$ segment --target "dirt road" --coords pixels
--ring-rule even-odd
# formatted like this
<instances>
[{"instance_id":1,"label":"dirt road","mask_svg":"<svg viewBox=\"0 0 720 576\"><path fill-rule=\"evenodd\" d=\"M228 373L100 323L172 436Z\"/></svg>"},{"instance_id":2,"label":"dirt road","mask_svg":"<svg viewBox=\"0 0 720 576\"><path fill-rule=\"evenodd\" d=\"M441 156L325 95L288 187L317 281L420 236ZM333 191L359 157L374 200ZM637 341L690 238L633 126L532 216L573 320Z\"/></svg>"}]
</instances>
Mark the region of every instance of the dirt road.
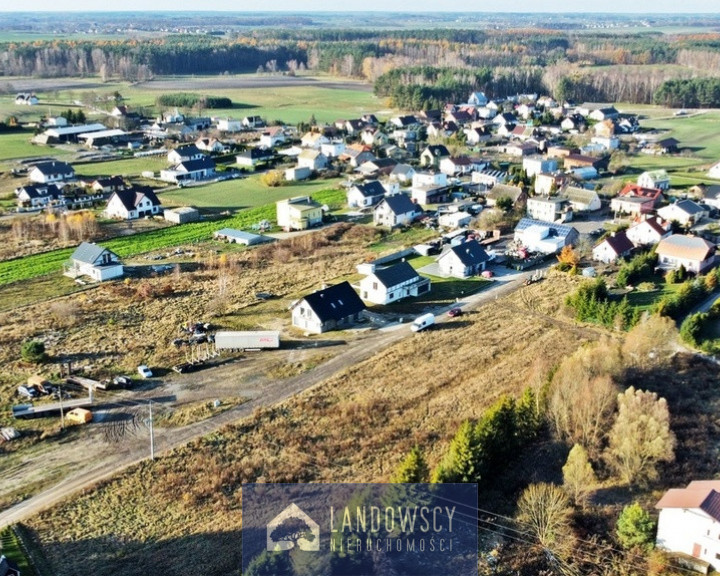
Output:
<instances>
[{"instance_id":1,"label":"dirt road","mask_svg":"<svg viewBox=\"0 0 720 576\"><path fill-rule=\"evenodd\" d=\"M301 392L320 384L329 378L371 357L397 341L413 336L407 324L395 324L371 332L347 344L345 349L328 361L311 370L289 379L277 380L259 388L256 395L247 402L210 419L195 423L182 428L155 430L155 456L210 433L250 415L255 409L275 405ZM86 450L86 460L57 484L0 513L0 527L18 522L56 504L77 491L88 488L99 481L111 477L127 467L149 457L149 443L146 436L131 438L122 445L96 453L91 446L81 446L82 450ZM474 309L508 294L524 285L524 280L529 273L514 273L506 276L493 287L465 299L462 304L464 310ZM202 377L217 380L231 378L236 367L230 364L211 369ZM443 316L438 316L439 324L449 320Z\"/></svg>"}]
</instances>

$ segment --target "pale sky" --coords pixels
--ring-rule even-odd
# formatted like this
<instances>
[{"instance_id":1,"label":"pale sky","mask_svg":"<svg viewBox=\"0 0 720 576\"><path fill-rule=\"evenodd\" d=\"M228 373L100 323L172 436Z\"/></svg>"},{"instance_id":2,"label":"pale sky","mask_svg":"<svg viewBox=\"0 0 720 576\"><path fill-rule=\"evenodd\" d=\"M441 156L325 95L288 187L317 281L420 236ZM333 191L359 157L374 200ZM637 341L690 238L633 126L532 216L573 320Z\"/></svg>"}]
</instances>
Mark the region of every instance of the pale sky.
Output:
<instances>
[{"instance_id":1,"label":"pale sky","mask_svg":"<svg viewBox=\"0 0 720 576\"><path fill-rule=\"evenodd\" d=\"M606 0L600 4L587 0L575 3L564 0L515 0L511 2L469 2L465 0L396 0L390 3L385 0L366 0L361 3L363 11L402 12L484 12L597 12L600 6L603 13L623 12L628 13L719 13L716 0L688 0L681 2L674 0ZM25 4L3 0L0 6L0 12L31 11L35 12L50 11L100 12L105 11L193 11L204 10L241 12L258 10L263 11L309 12L314 11L346 11L358 6L332 0L276 0L254 3L243 2L238 0L213 0L209 2L199 2L195 0L38 0Z\"/></svg>"}]
</instances>

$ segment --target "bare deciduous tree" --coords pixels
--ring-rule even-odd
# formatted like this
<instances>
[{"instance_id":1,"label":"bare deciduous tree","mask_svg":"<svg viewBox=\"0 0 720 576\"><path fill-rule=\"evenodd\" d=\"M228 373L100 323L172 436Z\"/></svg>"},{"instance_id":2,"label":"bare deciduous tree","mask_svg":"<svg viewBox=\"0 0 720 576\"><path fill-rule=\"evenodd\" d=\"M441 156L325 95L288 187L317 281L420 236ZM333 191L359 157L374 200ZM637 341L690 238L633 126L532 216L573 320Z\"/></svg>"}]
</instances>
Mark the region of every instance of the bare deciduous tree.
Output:
<instances>
[{"instance_id":1,"label":"bare deciduous tree","mask_svg":"<svg viewBox=\"0 0 720 576\"><path fill-rule=\"evenodd\" d=\"M526 525L531 532L537 539L542 547L561 559L566 558L572 547L573 534L570 523L571 509L565 492L558 486L546 483L532 484L525 489L518 500L518 520Z\"/></svg>"},{"instance_id":2,"label":"bare deciduous tree","mask_svg":"<svg viewBox=\"0 0 720 576\"><path fill-rule=\"evenodd\" d=\"M657 315L650 315L629 331L623 344L622 351L626 364L643 368L661 365L668 360L676 345L678 333L675 323L671 318Z\"/></svg>"}]
</instances>

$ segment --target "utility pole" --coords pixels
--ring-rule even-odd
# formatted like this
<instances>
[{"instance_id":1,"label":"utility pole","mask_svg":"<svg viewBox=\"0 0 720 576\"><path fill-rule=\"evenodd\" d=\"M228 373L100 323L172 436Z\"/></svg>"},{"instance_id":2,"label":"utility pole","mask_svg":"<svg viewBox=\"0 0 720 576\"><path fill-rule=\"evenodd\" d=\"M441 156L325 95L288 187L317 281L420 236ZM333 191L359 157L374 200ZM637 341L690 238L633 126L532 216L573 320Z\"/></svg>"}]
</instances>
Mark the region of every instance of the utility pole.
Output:
<instances>
[{"instance_id":1,"label":"utility pole","mask_svg":"<svg viewBox=\"0 0 720 576\"><path fill-rule=\"evenodd\" d=\"M59 396L60 409L61 421L61 430L64 430L64 414L62 398L63 400L63 394L61 386L59 384L58 388Z\"/></svg>"},{"instance_id":2,"label":"utility pole","mask_svg":"<svg viewBox=\"0 0 720 576\"><path fill-rule=\"evenodd\" d=\"M150 457L154 462L154 436L153 425L152 404L152 400L149 400L149 419L150 441Z\"/></svg>"}]
</instances>

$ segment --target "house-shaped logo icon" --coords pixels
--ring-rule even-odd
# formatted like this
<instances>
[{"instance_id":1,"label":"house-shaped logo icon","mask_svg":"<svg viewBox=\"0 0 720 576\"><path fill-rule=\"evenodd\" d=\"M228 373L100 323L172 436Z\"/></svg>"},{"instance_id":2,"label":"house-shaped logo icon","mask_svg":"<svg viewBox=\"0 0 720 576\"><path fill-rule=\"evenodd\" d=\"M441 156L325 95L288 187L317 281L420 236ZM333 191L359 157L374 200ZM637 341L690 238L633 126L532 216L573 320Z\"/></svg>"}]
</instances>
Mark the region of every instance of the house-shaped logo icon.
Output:
<instances>
[{"instance_id":1,"label":"house-shaped logo icon","mask_svg":"<svg viewBox=\"0 0 720 576\"><path fill-rule=\"evenodd\" d=\"M320 532L319 525L293 502L267 524L267 551L279 551L290 550L296 546L299 550L308 551L320 551Z\"/></svg>"}]
</instances>

